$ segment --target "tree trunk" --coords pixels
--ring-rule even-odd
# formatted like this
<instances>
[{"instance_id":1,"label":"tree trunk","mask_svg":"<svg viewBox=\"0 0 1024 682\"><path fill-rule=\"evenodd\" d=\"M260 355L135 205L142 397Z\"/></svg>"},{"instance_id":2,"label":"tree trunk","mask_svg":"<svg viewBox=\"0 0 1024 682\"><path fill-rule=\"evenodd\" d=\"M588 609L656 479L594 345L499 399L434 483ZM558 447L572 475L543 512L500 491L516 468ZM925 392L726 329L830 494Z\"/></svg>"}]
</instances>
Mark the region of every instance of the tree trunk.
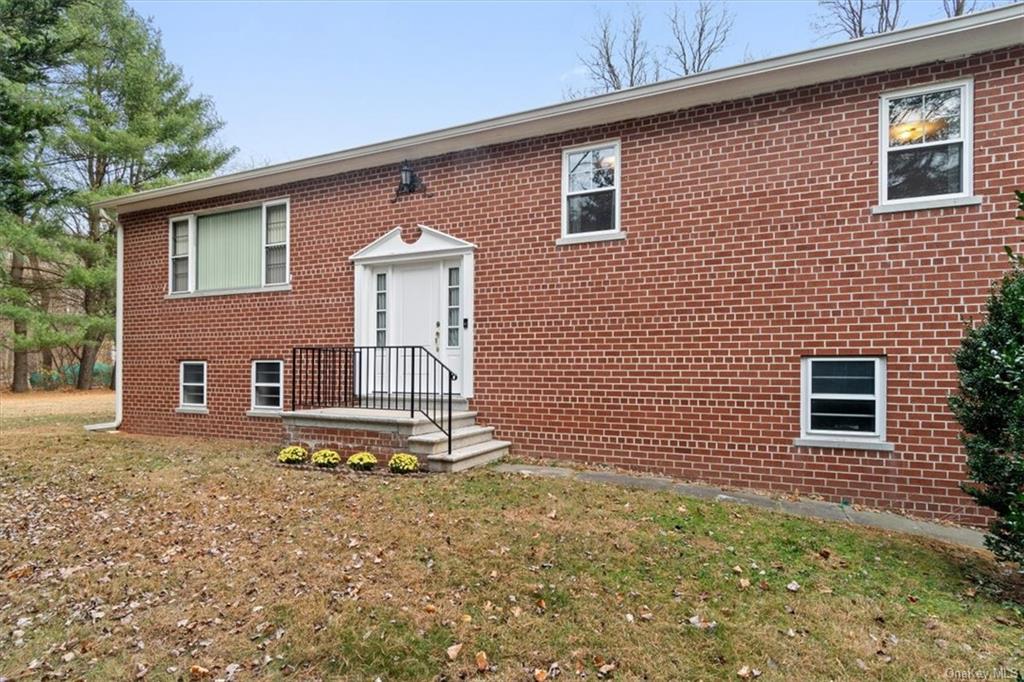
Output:
<instances>
[{"instance_id":1,"label":"tree trunk","mask_svg":"<svg viewBox=\"0 0 1024 682\"><path fill-rule=\"evenodd\" d=\"M92 388L93 383L94 367L98 354L100 343L102 339L97 342L87 340L85 344L82 348L81 360L76 387L78 390L87 390Z\"/></svg>"},{"instance_id":2,"label":"tree trunk","mask_svg":"<svg viewBox=\"0 0 1024 682\"><path fill-rule=\"evenodd\" d=\"M54 367L54 356L52 350L48 348L43 348L41 351L41 367L47 371L52 371Z\"/></svg>"},{"instance_id":3,"label":"tree trunk","mask_svg":"<svg viewBox=\"0 0 1024 682\"><path fill-rule=\"evenodd\" d=\"M28 258L34 274L34 283L36 288L39 293L39 305L41 310L44 315L50 314L51 300L51 290L49 285L42 273L38 256L32 255ZM42 368L48 372L53 370L54 364L54 356L51 348L45 347L40 349Z\"/></svg>"},{"instance_id":4,"label":"tree trunk","mask_svg":"<svg viewBox=\"0 0 1024 682\"><path fill-rule=\"evenodd\" d=\"M28 352L22 348L19 339L23 342L28 333L27 324L23 319L15 319L13 323L13 330L15 345L13 352L13 374L11 388L14 393L23 393L29 390ZM24 286L24 257L17 253L12 253L11 278L13 285L20 288Z\"/></svg>"}]
</instances>

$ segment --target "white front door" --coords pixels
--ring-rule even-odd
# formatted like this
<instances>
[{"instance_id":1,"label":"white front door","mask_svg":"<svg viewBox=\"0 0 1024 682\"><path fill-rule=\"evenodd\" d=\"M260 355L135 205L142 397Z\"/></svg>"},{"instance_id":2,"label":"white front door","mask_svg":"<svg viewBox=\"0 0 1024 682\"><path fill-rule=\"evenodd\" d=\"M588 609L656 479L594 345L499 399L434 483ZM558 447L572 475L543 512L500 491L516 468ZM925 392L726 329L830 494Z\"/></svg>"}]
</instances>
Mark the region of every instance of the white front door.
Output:
<instances>
[{"instance_id":1,"label":"white front door","mask_svg":"<svg viewBox=\"0 0 1024 682\"><path fill-rule=\"evenodd\" d=\"M452 385L452 391L457 394L461 392L461 377L463 366L464 315L463 302L464 287L461 260L433 260L375 268L374 280L378 285L373 297L375 309L379 322L375 339L377 345L398 346L422 346L456 374L457 378ZM437 371L433 364L421 362L415 372L417 392L443 393L448 390L447 378ZM394 373L395 391L412 384L407 368L401 373Z\"/></svg>"}]
</instances>

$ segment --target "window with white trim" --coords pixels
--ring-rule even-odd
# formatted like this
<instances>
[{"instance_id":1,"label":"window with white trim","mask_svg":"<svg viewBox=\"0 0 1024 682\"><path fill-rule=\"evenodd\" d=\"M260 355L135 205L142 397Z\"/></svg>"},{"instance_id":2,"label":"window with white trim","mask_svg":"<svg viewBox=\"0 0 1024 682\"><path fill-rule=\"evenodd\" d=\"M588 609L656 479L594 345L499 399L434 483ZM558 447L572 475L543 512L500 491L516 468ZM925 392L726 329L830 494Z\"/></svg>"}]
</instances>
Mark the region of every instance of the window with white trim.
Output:
<instances>
[{"instance_id":1,"label":"window with white trim","mask_svg":"<svg viewBox=\"0 0 1024 682\"><path fill-rule=\"evenodd\" d=\"M182 361L180 365L180 407L206 407L206 361Z\"/></svg>"},{"instance_id":2,"label":"window with white trim","mask_svg":"<svg viewBox=\"0 0 1024 682\"><path fill-rule=\"evenodd\" d=\"M257 410L281 410L283 405L283 362L278 360L257 360L252 363L252 409Z\"/></svg>"},{"instance_id":3,"label":"window with white trim","mask_svg":"<svg viewBox=\"0 0 1024 682\"><path fill-rule=\"evenodd\" d=\"M245 290L286 285L289 281L289 202L285 198L227 210L172 217L169 222L169 293L176 294Z\"/></svg>"},{"instance_id":4,"label":"window with white trim","mask_svg":"<svg viewBox=\"0 0 1024 682\"><path fill-rule=\"evenodd\" d=\"M263 285L285 284L288 280L288 226L289 216L287 200L275 203L268 203L263 205L263 234L264 238L263 255L264 259L263 270Z\"/></svg>"},{"instance_id":5,"label":"window with white trim","mask_svg":"<svg viewBox=\"0 0 1024 682\"><path fill-rule=\"evenodd\" d=\"M620 200L618 184L619 142L610 142L563 150L563 237L601 233L619 232L619 206Z\"/></svg>"},{"instance_id":6,"label":"window with white trim","mask_svg":"<svg viewBox=\"0 0 1024 682\"><path fill-rule=\"evenodd\" d=\"M191 290L191 248L194 219L191 215L179 218L173 218L170 222L170 275L169 292L174 293L186 292Z\"/></svg>"},{"instance_id":7,"label":"window with white trim","mask_svg":"<svg viewBox=\"0 0 1024 682\"><path fill-rule=\"evenodd\" d=\"M896 204L927 199L965 197L972 193L972 132L973 110L971 81L953 82L883 94L881 99L880 132L881 155L880 164L880 199L882 204Z\"/></svg>"},{"instance_id":8,"label":"window with white trim","mask_svg":"<svg viewBox=\"0 0 1024 682\"><path fill-rule=\"evenodd\" d=\"M884 357L804 357L802 361L802 406L801 411L802 437L807 439L884 441L885 435L885 400L886 362Z\"/></svg>"}]
</instances>

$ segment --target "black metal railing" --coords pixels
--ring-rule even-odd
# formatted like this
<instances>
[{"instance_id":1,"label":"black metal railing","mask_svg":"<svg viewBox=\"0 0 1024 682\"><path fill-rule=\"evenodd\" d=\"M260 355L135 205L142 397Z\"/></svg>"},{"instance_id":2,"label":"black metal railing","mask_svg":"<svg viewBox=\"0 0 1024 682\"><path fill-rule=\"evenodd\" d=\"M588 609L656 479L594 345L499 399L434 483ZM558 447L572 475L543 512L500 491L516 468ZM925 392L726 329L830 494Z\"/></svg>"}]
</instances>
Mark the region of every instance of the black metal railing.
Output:
<instances>
[{"instance_id":1,"label":"black metal railing","mask_svg":"<svg viewBox=\"0 0 1024 682\"><path fill-rule=\"evenodd\" d=\"M291 411L331 408L353 408L404 411L410 415L423 414L447 437L449 455L452 448L452 387L458 376L423 346L348 346L344 347L293 347L291 367Z\"/></svg>"}]
</instances>

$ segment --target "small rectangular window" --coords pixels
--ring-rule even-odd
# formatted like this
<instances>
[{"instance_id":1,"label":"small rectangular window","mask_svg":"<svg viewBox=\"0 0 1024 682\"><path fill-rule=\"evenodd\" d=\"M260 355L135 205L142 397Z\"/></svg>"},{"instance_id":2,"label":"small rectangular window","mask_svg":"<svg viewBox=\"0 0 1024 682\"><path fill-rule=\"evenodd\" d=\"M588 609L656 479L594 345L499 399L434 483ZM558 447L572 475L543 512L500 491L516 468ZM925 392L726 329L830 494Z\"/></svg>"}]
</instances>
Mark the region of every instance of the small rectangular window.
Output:
<instances>
[{"instance_id":1,"label":"small rectangular window","mask_svg":"<svg viewBox=\"0 0 1024 682\"><path fill-rule=\"evenodd\" d=\"M288 280L288 202L277 203L264 205L264 285L286 284Z\"/></svg>"},{"instance_id":2,"label":"small rectangular window","mask_svg":"<svg viewBox=\"0 0 1024 682\"><path fill-rule=\"evenodd\" d=\"M375 338L376 346L382 347L387 345L387 277L386 273L379 273L376 275Z\"/></svg>"},{"instance_id":3,"label":"small rectangular window","mask_svg":"<svg viewBox=\"0 0 1024 682\"><path fill-rule=\"evenodd\" d=\"M970 81L949 83L884 94L881 103L881 200L883 204L934 198L965 196L972 192L972 90Z\"/></svg>"},{"instance_id":4,"label":"small rectangular window","mask_svg":"<svg viewBox=\"0 0 1024 682\"><path fill-rule=\"evenodd\" d=\"M282 386L283 368L283 362L275 360L262 360L252 362L252 409L264 409L281 410L283 403L283 390Z\"/></svg>"},{"instance_id":5,"label":"small rectangular window","mask_svg":"<svg viewBox=\"0 0 1024 682\"><path fill-rule=\"evenodd\" d=\"M171 263L170 282L170 292L175 293L187 292L191 289L190 282L190 275L192 228L192 217L173 218L170 223L170 259Z\"/></svg>"},{"instance_id":6,"label":"small rectangular window","mask_svg":"<svg viewBox=\"0 0 1024 682\"><path fill-rule=\"evenodd\" d=\"M180 406L185 407L206 407L206 363L201 361L187 361L180 363Z\"/></svg>"},{"instance_id":7,"label":"small rectangular window","mask_svg":"<svg viewBox=\"0 0 1024 682\"><path fill-rule=\"evenodd\" d=\"M885 358L867 357L814 357L803 359L802 370L803 399L802 410L802 437L807 438L844 438L884 440L885 426Z\"/></svg>"},{"instance_id":8,"label":"small rectangular window","mask_svg":"<svg viewBox=\"0 0 1024 682\"><path fill-rule=\"evenodd\" d=\"M619 197L618 179L619 169L619 146L618 141L571 149L563 151L563 236L618 231Z\"/></svg>"}]
</instances>

